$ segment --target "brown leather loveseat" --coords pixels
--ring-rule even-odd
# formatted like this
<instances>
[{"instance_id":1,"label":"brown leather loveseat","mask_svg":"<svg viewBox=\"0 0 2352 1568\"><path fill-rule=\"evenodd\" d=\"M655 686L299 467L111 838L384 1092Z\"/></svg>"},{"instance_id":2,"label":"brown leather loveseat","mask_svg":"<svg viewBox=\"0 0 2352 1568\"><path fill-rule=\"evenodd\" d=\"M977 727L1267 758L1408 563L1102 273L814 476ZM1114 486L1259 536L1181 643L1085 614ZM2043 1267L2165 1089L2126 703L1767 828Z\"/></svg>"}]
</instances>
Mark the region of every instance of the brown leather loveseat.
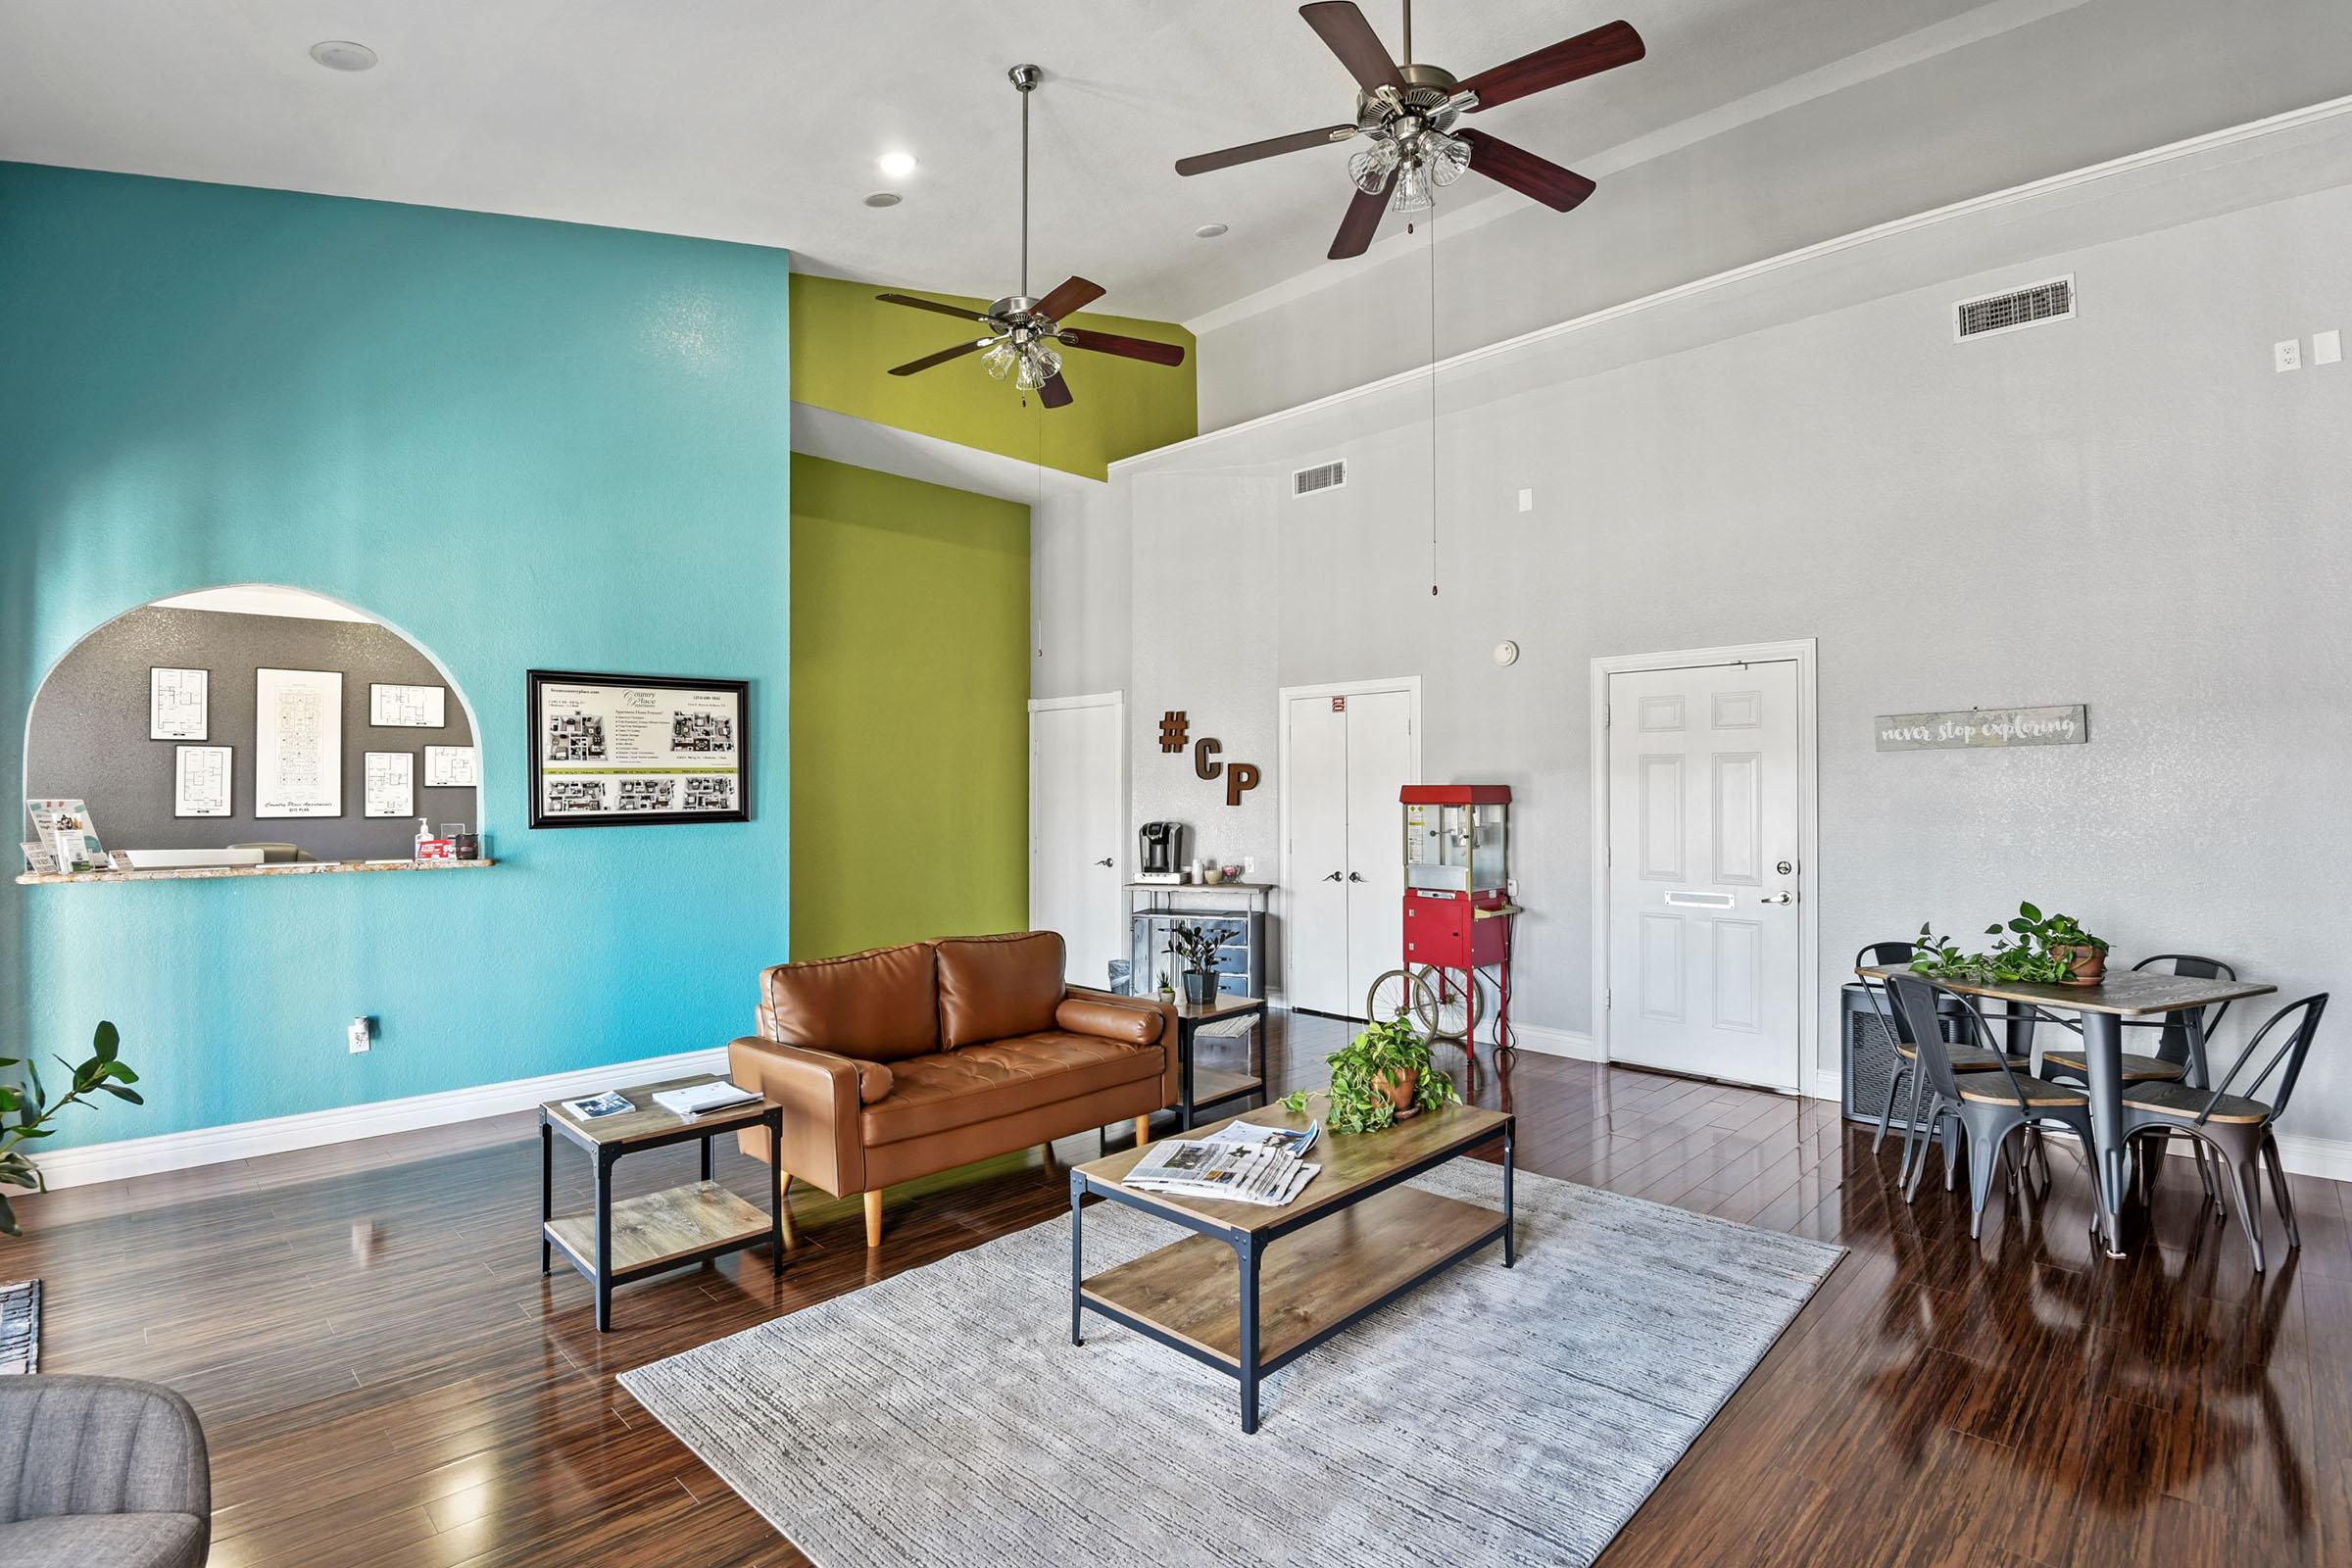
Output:
<instances>
[{"instance_id":1,"label":"brown leather loveseat","mask_svg":"<svg viewBox=\"0 0 2352 1568\"><path fill-rule=\"evenodd\" d=\"M868 1246L880 1245L882 1190L889 1185L1132 1118L1143 1140L1151 1112L1178 1102L1177 1032L1172 1010L1152 1003L1065 985L1064 945L1056 932L1033 932L920 943L765 969L754 1035L732 1042L730 1076L783 1107L781 1159L786 1173L837 1196L863 1193ZM768 1160L768 1137L763 1128L740 1135L745 1152Z\"/></svg>"}]
</instances>

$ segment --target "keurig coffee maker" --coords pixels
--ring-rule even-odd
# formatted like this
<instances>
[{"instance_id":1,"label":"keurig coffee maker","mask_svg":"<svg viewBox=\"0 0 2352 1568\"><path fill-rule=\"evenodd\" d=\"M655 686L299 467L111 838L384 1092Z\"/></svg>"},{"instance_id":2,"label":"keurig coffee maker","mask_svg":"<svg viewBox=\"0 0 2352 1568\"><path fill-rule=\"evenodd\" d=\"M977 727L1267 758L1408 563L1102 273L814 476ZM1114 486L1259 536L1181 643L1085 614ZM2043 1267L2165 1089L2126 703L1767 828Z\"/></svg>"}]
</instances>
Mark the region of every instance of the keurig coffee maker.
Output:
<instances>
[{"instance_id":1,"label":"keurig coffee maker","mask_svg":"<svg viewBox=\"0 0 2352 1568\"><path fill-rule=\"evenodd\" d=\"M1183 824L1169 820L1143 823L1139 833L1139 883L1161 884L1179 884L1183 879L1185 828Z\"/></svg>"}]
</instances>

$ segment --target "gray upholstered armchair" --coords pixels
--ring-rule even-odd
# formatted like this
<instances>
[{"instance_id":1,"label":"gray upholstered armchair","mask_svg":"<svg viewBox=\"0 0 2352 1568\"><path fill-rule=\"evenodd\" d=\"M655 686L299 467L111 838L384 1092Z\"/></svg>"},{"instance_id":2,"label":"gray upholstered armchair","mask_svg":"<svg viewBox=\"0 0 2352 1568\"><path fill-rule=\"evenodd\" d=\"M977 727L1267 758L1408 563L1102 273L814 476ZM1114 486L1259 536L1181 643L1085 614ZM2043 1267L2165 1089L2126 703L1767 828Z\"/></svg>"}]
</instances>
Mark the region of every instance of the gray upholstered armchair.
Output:
<instances>
[{"instance_id":1,"label":"gray upholstered armchair","mask_svg":"<svg viewBox=\"0 0 2352 1568\"><path fill-rule=\"evenodd\" d=\"M196 1568L208 1557L211 1504L209 1466L202 1427L186 1399L169 1390L142 1383L97 1376L0 1376L0 1562L15 1568Z\"/></svg>"}]
</instances>

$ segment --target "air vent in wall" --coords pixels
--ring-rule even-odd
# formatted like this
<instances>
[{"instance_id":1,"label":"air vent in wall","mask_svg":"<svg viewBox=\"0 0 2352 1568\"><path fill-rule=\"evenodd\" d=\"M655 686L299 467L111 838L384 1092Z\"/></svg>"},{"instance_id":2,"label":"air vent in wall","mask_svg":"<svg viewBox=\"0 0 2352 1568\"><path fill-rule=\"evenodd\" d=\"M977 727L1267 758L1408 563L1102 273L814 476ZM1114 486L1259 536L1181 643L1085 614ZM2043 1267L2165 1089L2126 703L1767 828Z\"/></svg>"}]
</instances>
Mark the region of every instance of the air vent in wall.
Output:
<instances>
[{"instance_id":1,"label":"air vent in wall","mask_svg":"<svg viewBox=\"0 0 2352 1568\"><path fill-rule=\"evenodd\" d=\"M1997 295L1960 302L1954 307L1954 336L1959 341L2072 318L2075 315L2075 280L2072 274Z\"/></svg>"},{"instance_id":2,"label":"air vent in wall","mask_svg":"<svg viewBox=\"0 0 2352 1568\"><path fill-rule=\"evenodd\" d=\"M1300 497L1344 486L1346 481L1346 464L1343 459L1294 472L1294 497Z\"/></svg>"}]
</instances>

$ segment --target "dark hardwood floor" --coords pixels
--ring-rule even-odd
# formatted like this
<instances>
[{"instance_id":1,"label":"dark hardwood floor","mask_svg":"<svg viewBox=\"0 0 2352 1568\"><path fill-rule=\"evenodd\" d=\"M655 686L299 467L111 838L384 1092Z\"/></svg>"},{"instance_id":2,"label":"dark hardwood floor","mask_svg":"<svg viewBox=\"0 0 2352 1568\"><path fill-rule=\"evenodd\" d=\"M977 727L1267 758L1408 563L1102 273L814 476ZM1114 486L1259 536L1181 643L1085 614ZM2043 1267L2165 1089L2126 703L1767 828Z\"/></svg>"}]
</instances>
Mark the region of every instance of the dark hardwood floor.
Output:
<instances>
[{"instance_id":1,"label":"dark hardwood floor","mask_svg":"<svg viewBox=\"0 0 2352 1568\"><path fill-rule=\"evenodd\" d=\"M1608 1551L1603 1564L2277 1564L2352 1562L2352 1222L2340 1185L2296 1179L2304 1247L2255 1277L2241 1238L2199 1218L2193 1166L2175 1159L2123 1262L2093 1257L2082 1165L2059 1147L2048 1192L1994 1200L1981 1245L1968 1240L1964 1199L1930 1188L1911 1208L1894 1193L1894 1160L1824 1103L1520 1054L1506 1079L1482 1071L1472 1098L1517 1110L1522 1168L1847 1246L1852 1251ZM1059 1214L1067 1186L1039 1150L891 1191L886 1245L868 1252L858 1204L796 1191L797 1246L780 1280L760 1250L618 1291L613 1334L594 1333L589 1287L566 1269L543 1281L536 1264L537 1136L527 1115L55 1194L22 1203L28 1239L0 1246L0 1273L46 1278L43 1369L148 1377L183 1391L201 1411L212 1446L219 1565L786 1564L805 1560L617 1388L615 1373ZM1276 1016L1268 1057L1276 1084L1321 1084L1320 1057L1345 1038L1336 1021ZM695 1156L683 1147L622 1160L622 1196L683 1180ZM559 1148L559 1209L588 1201L585 1162ZM723 1148L717 1174L756 1196L765 1169ZM1092 1157L1092 1137L1060 1145L1063 1157Z\"/></svg>"}]
</instances>

